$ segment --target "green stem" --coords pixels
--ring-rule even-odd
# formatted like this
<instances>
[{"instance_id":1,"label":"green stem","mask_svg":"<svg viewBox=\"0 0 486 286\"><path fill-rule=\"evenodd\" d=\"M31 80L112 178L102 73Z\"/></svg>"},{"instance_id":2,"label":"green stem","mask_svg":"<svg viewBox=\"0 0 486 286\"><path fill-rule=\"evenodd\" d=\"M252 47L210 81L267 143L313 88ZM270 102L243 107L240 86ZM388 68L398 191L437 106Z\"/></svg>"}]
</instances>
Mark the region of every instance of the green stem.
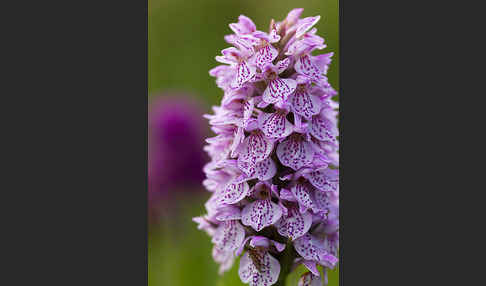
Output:
<instances>
[{"instance_id":1,"label":"green stem","mask_svg":"<svg viewBox=\"0 0 486 286\"><path fill-rule=\"evenodd\" d=\"M290 272L294 258L294 251L292 243L289 241L286 246L285 250L280 254L279 259L280 264L281 268L278 280L276 284L273 285L275 286L285 286L286 280L287 277Z\"/></svg>"}]
</instances>

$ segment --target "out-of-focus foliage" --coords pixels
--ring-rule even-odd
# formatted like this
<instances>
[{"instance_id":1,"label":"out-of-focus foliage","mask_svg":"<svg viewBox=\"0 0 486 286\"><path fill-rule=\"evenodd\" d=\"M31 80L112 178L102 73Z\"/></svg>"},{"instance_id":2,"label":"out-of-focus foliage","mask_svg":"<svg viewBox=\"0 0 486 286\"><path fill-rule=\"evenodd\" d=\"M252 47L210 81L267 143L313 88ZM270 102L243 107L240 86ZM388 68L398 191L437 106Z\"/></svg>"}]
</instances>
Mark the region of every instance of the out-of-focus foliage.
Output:
<instances>
[{"instance_id":1,"label":"out-of-focus foliage","mask_svg":"<svg viewBox=\"0 0 486 286\"><path fill-rule=\"evenodd\" d=\"M271 18L281 21L292 8L304 8L303 17L321 15L321 19L316 26L320 36L324 37L327 48L321 52L335 52L328 78L334 89L339 90L338 0L304 0L294 1L272 0L195 0L191 1L171 0L149 0L148 23L148 78L149 94L170 90L187 91L197 96L202 105L203 110L210 113L210 106L217 104L224 93L217 87L213 78L207 72L218 64L214 58L223 49L230 46L223 39L224 35L231 33L228 24L236 21L240 13L250 17L260 30L266 30ZM165 211L159 228L151 228L148 241L148 264L149 286L183 286L187 285L210 286L222 286L243 285L238 278L238 260L233 268L221 277L217 275L218 267L211 257L211 240L205 233L197 229L191 218L205 212L203 204L210 194L203 191L180 197L180 202L171 212ZM301 267L288 277L288 286L296 286L299 275L305 271ZM338 270L329 274L329 286L338 286Z\"/></svg>"}]
</instances>

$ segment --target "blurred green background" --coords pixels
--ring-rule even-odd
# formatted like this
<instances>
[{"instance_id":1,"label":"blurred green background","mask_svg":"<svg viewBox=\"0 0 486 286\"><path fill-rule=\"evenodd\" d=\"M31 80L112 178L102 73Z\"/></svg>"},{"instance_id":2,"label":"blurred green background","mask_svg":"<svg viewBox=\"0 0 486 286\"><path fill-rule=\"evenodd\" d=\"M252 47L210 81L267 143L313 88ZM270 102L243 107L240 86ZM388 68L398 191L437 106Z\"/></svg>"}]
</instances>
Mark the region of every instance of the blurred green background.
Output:
<instances>
[{"instance_id":1,"label":"blurred green background","mask_svg":"<svg viewBox=\"0 0 486 286\"><path fill-rule=\"evenodd\" d=\"M267 31L270 20L274 18L277 22L283 19L292 8L305 8L302 17L321 15L321 20L317 23L318 35L324 38L328 48L318 53L333 51L335 54L328 74L329 80L335 89L339 90L338 79L339 71L338 0L302 0L298 1L254 0L229 1L217 0L192 1L170 0L149 0L148 25L148 81L149 95L170 90L186 91L196 96L205 111L210 113L210 106L219 104L223 93L216 85L214 80L207 72L218 64L214 58L223 49L229 46L224 40L222 36L232 33L227 24L237 22L238 15L243 14L251 18L259 30ZM221 276L217 274L218 266L212 259L211 254L212 245L209 238L204 232L197 230L196 225L190 218L205 213L203 204L210 195L201 188L199 193L179 196L172 209L163 211L160 224L150 227L148 242L148 264L149 286L215 285L219 286L242 285L238 276L238 260L230 271ZM304 270L300 267L287 281L289 286L296 286L298 277ZM338 286L338 271L334 270L329 277L329 286Z\"/></svg>"}]
</instances>

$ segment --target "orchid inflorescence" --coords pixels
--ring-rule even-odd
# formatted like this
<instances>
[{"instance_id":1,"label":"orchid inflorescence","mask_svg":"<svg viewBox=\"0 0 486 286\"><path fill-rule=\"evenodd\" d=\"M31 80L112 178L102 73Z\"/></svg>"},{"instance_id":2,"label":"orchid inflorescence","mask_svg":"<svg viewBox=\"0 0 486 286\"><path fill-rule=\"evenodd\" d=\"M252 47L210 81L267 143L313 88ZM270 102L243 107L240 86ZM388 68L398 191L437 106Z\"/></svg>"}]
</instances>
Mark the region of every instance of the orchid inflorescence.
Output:
<instances>
[{"instance_id":1,"label":"orchid inflorescence","mask_svg":"<svg viewBox=\"0 0 486 286\"><path fill-rule=\"evenodd\" d=\"M213 107L214 115L205 115L217 135L206 140L208 144L205 148L212 160L203 168L207 177L203 184L212 194L206 204L207 214L193 219L199 224L198 228L206 231L212 238L214 260L220 264L220 273L230 269L236 257L241 255L239 274L241 281L253 286L283 284L287 274L301 263L309 270L299 279L299 285L320 285L327 280L326 269L333 269L338 263L339 225L339 171L337 113L338 103L330 99L337 94L328 81L326 76L333 52L315 56L311 54L314 50L325 48L324 39L316 35L315 25L321 16L300 18L303 9L293 9L282 22L271 21L268 33L256 30L255 24L248 17L241 15L238 22L229 25L234 34L225 36L225 41L234 46L222 50L222 55L215 58L222 64L209 71L210 75L216 77L216 84L225 92L220 106ZM317 265L323 266L323 276L318 269Z\"/></svg>"}]
</instances>

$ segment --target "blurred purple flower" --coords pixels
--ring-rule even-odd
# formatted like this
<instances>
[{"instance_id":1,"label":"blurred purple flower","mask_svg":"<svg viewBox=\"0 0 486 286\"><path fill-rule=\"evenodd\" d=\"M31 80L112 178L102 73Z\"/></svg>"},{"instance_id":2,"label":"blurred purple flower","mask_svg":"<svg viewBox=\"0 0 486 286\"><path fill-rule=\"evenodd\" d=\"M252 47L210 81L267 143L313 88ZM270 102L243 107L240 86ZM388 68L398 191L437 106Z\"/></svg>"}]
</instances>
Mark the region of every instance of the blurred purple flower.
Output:
<instances>
[{"instance_id":1,"label":"blurred purple flower","mask_svg":"<svg viewBox=\"0 0 486 286\"><path fill-rule=\"evenodd\" d=\"M204 138L206 134L203 116L203 111L195 100L183 93L169 93L167 94L154 95L149 103L148 118L149 129L148 162L148 182L149 208L153 215L157 213L155 209L161 201L165 200L172 196L178 191L193 191L200 190L201 183L205 177L202 168L208 160L207 156L203 151Z\"/></svg>"}]
</instances>

